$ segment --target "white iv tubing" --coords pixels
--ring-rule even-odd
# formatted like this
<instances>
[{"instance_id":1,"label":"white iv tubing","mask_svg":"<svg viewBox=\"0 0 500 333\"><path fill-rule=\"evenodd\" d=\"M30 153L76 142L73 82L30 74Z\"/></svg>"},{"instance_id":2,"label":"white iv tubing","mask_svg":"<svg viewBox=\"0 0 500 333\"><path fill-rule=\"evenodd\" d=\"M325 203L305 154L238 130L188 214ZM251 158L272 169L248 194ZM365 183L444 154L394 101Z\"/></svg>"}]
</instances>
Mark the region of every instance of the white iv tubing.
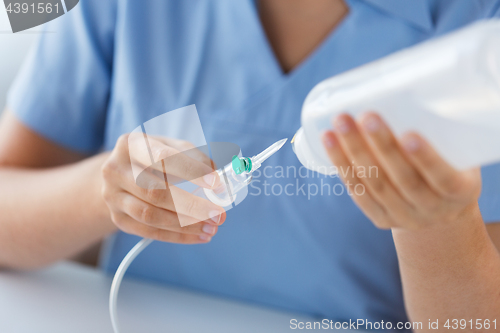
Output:
<instances>
[{"instance_id":1,"label":"white iv tubing","mask_svg":"<svg viewBox=\"0 0 500 333\"><path fill-rule=\"evenodd\" d=\"M119 333L118 319L117 312L117 299L120 286L123 278L128 268L132 262L153 240L144 238L135 245L128 253L122 261L117 270L113 279L110 292L109 301L109 308L111 321L113 329L115 333Z\"/></svg>"}]
</instances>

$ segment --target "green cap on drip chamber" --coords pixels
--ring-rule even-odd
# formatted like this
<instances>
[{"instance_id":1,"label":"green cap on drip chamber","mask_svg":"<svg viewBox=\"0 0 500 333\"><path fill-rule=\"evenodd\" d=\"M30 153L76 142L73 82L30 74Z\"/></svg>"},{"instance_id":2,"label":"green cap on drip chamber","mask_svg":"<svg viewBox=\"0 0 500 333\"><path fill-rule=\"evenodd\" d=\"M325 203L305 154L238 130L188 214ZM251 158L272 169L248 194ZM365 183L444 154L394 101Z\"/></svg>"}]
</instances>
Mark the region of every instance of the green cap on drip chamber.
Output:
<instances>
[{"instance_id":1,"label":"green cap on drip chamber","mask_svg":"<svg viewBox=\"0 0 500 333\"><path fill-rule=\"evenodd\" d=\"M253 172L259 168L263 162L279 150L285 143L288 140L285 138L275 143L257 155L251 158L245 157L239 157L235 155L232 158L232 168L235 174L239 175L245 172L248 173Z\"/></svg>"},{"instance_id":2,"label":"green cap on drip chamber","mask_svg":"<svg viewBox=\"0 0 500 333\"><path fill-rule=\"evenodd\" d=\"M240 174L244 172L245 172L249 173L252 169L252 162L250 158L246 157L239 158L238 156L234 155L232 158L232 167L234 172L239 175Z\"/></svg>"}]
</instances>

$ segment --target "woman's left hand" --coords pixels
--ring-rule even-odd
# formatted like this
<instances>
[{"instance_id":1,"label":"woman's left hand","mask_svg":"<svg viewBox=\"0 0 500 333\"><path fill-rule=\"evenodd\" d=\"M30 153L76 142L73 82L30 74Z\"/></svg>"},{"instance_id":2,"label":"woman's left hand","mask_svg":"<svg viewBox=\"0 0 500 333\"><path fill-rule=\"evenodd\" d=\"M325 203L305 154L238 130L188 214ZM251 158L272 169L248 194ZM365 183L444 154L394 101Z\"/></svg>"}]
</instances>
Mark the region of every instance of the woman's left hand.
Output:
<instances>
[{"instance_id":1,"label":"woman's left hand","mask_svg":"<svg viewBox=\"0 0 500 333\"><path fill-rule=\"evenodd\" d=\"M415 133L407 133L398 141L379 115L373 113L365 113L357 123L351 116L343 113L334 120L335 132L329 131L323 135L323 141L330 158L339 171L340 176L357 204L377 227L385 229L390 228L419 229L454 222L466 211L476 206L481 189L481 177L479 168L458 172L439 156L436 152L422 137ZM364 194L354 188L361 183L365 189ZM378 171L375 175L367 173L374 170Z\"/></svg>"}]
</instances>

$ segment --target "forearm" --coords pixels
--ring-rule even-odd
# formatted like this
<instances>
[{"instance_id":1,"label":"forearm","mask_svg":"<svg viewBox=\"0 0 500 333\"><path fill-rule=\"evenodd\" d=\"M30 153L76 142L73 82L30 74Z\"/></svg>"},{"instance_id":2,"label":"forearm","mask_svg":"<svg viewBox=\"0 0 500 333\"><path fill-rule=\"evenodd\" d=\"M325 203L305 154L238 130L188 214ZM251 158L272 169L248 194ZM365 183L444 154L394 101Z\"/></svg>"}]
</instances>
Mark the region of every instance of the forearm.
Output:
<instances>
[{"instance_id":1,"label":"forearm","mask_svg":"<svg viewBox=\"0 0 500 333\"><path fill-rule=\"evenodd\" d=\"M489 237L480 214L478 207L474 205L465 212L456 223L445 225L438 225L420 230L413 230L393 229L393 235L398 255L407 311L411 321L419 321L423 323L423 331L428 331L428 320L434 321L438 318L441 331L447 319L461 319L472 320L474 324L476 319L500 319L500 257Z\"/></svg>"},{"instance_id":2,"label":"forearm","mask_svg":"<svg viewBox=\"0 0 500 333\"><path fill-rule=\"evenodd\" d=\"M32 268L42 266L57 260L72 256L115 230L115 226L110 220L108 210L101 195L101 185L100 168L106 156L102 154L77 163L57 168L43 169L0 168L0 257L0 266L14 268Z\"/></svg>"}]
</instances>

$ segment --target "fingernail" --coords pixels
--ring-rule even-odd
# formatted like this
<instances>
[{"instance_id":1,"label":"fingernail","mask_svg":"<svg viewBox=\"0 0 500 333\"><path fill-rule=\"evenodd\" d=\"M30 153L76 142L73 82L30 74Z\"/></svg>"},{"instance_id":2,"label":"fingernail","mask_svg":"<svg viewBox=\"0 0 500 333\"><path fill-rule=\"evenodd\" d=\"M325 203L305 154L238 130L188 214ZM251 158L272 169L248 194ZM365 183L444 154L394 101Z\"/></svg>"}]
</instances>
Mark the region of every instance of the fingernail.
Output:
<instances>
[{"instance_id":1,"label":"fingernail","mask_svg":"<svg viewBox=\"0 0 500 333\"><path fill-rule=\"evenodd\" d=\"M331 148L335 146L336 144L335 139L333 135L333 133L328 132L324 132L326 133L323 133L322 138L324 144L327 148Z\"/></svg>"},{"instance_id":2,"label":"fingernail","mask_svg":"<svg viewBox=\"0 0 500 333\"><path fill-rule=\"evenodd\" d=\"M217 224L219 224L221 217L221 213L219 211L213 210L215 211L210 211L209 214L210 219L216 223Z\"/></svg>"},{"instance_id":3,"label":"fingernail","mask_svg":"<svg viewBox=\"0 0 500 333\"><path fill-rule=\"evenodd\" d=\"M211 235L215 234L216 228L215 226L209 224L205 224L202 228L203 232L207 234Z\"/></svg>"},{"instance_id":4,"label":"fingernail","mask_svg":"<svg viewBox=\"0 0 500 333\"><path fill-rule=\"evenodd\" d=\"M212 173L205 175L203 177L204 182L211 187L213 187L215 183L216 179L216 176Z\"/></svg>"},{"instance_id":5,"label":"fingernail","mask_svg":"<svg viewBox=\"0 0 500 333\"><path fill-rule=\"evenodd\" d=\"M334 122L335 127L339 132L344 133L348 133L350 130L350 125L343 115L338 117L337 117Z\"/></svg>"},{"instance_id":6,"label":"fingernail","mask_svg":"<svg viewBox=\"0 0 500 333\"><path fill-rule=\"evenodd\" d=\"M211 240L211 237L207 235L203 234L201 235L199 235L200 240L205 241L207 242Z\"/></svg>"},{"instance_id":7,"label":"fingernail","mask_svg":"<svg viewBox=\"0 0 500 333\"><path fill-rule=\"evenodd\" d=\"M381 125L380 120L374 115L368 115L362 119L362 125L366 131L371 132L373 132L378 131Z\"/></svg>"},{"instance_id":8,"label":"fingernail","mask_svg":"<svg viewBox=\"0 0 500 333\"><path fill-rule=\"evenodd\" d=\"M419 149L421 145L420 140L416 137L414 136L404 137L402 144L405 150L409 152L414 152Z\"/></svg>"}]
</instances>

